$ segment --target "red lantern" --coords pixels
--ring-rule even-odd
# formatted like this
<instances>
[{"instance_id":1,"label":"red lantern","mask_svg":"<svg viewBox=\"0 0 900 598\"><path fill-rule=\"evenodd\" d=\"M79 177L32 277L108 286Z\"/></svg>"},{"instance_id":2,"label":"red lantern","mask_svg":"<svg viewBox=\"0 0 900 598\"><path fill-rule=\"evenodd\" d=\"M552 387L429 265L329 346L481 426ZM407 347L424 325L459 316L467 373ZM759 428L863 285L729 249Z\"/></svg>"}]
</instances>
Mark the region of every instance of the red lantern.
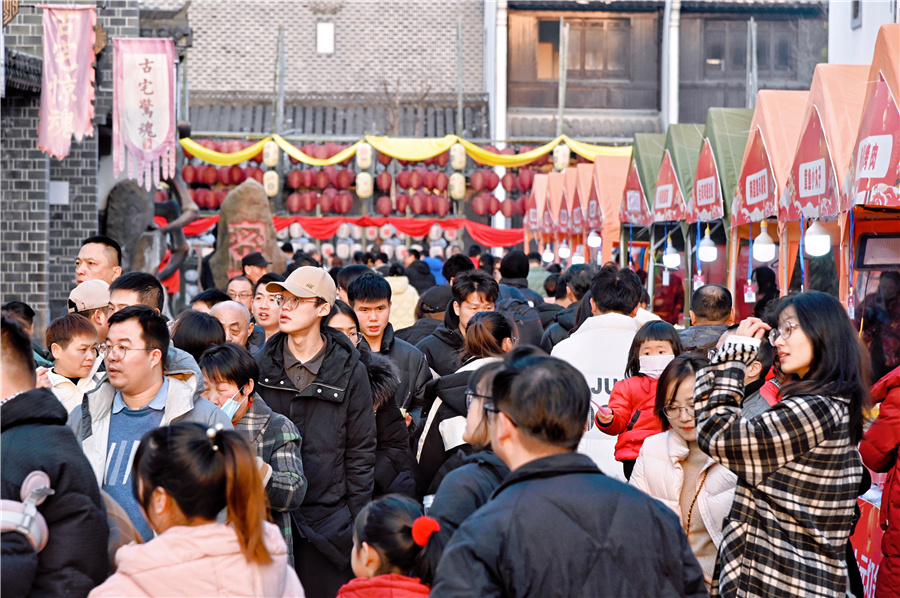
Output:
<instances>
[{"instance_id":1,"label":"red lantern","mask_svg":"<svg viewBox=\"0 0 900 598\"><path fill-rule=\"evenodd\" d=\"M523 168L519 170L518 181L518 188L522 193L529 191L532 187L535 175L535 171L528 168Z\"/></svg>"},{"instance_id":2,"label":"red lantern","mask_svg":"<svg viewBox=\"0 0 900 598\"><path fill-rule=\"evenodd\" d=\"M339 144L332 142L327 142L324 147L325 147L326 158L331 158L337 154L341 150L341 146Z\"/></svg>"},{"instance_id":3,"label":"red lantern","mask_svg":"<svg viewBox=\"0 0 900 598\"><path fill-rule=\"evenodd\" d=\"M498 152L502 155L507 155L511 156L516 154L515 150L512 146L508 146Z\"/></svg>"},{"instance_id":4,"label":"red lantern","mask_svg":"<svg viewBox=\"0 0 900 598\"><path fill-rule=\"evenodd\" d=\"M377 159L379 163L386 167L390 165L390 164L393 159L392 157L382 152L377 152Z\"/></svg>"},{"instance_id":5,"label":"red lantern","mask_svg":"<svg viewBox=\"0 0 900 598\"><path fill-rule=\"evenodd\" d=\"M238 165L232 165L230 171L230 177L233 184L238 185L242 183L246 178L244 170Z\"/></svg>"},{"instance_id":6,"label":"red lantern","mask_svg":"<svg viewBox=\"0 0 900 598\"><path fill-rule=\"evenodd\" d=\"M223 166L218 169L218 182L224 185L228 185L231 184L230 167L226 166Z\"/></svg>"},{"instance_id":7,"label":"red lantern","mask_svg":"<svg viewBox=\"0 0 900 598\"><path fill-rule=\"evenodd\" d=\"M382 171L376 178L376 184L379 190L386 193L390 190L392 182L392 176L386 171Z\"/></svg>"},{"instance_id":8,"label":"red lantern","mask_svg":"<svg viewBox=\"0 0 900 598\"><path fill-rule=\"evenodd\" d=\"M319 205L324 214L333 210L338 193L336 189L332 188L327 188L322 194L319 200Z\"/></svg>"},{"instance_id":9,"label":"red lantern","mask_svg":"<svg viewBox=\"0 0 900 598\"><path fill-rule=\"evenodd\" d=\"M338 213L343 214L349 213L353 208L353 194L349 191L344 190L339 193L336 202L336 206L338 209Z\"/></svg>"},{"instance_id":10,"label":"red lantern","mask_svg":"<svg viewBox=\"0 0 900 598\"><path fill-rule=\"evenodd\" d=\"M489 202L487 198L487 194L478 194L472 198L471 205L474 212L479 216L484 216L487 212Z\"/></svg>"},{"instance_id":11,"label":"red lantern","mask_svg":"<svg viewBox=\"0 0 900 598\"><path fill-rule=\"evenodd\" d=\"M512 217L516 210L515 201L510 198L506 198L500 205L500 210L503 215L508 218Z\"/></svg>"},{"instance_id":12,"label":"red lantern","mask_svg":"<svg viewBox=\"0 0 900 598\"><path fill-rule=\"evenodd\" d=\"M185 158L190 159L191 159L194 157L187 149L182 146L183 153Z\"/></svg>"},{"instance_id":13,"label":"red lantern","mask_svg":"<svg viewBox=\"0 0 900 598\"><path fill-rule=\"evenodd\" d=\"M398 186L403 189L407 189L410 188L410 171L402 170L397 173L396 178Z\"/></svg>"},{"instance_id":14,"label":"red lantern","mask_svg":"<svg viewBox=\"0 0 900 598\"><path fill-rule=\"evenodd\" d=\"M443 218L449 213L450 203L447 197L439 195L434 197L434 208L436 215Z\"/></svg>"},{"instance_id":15,"label":"red lantern","mask_svg":"<svg viewBox=\"0 0 900 598\"><path fill-rule=\"evenodd\" d=\"M434 187L437 191L442 192L447 191L449 181L449 177L443 172L437 172L435 176Z\"/></svg>"},{"instance_id":16,"label":"red lantern","mask_svg":"<svg viewBox=\"0 0 900 598\"><path fill-rule=\"evenodd\" d=\"M497 188L500 182L500 178L498 174L492 170L486 168L485 172L486 188L489 190L493 190Z\"/></svg>"},{"instance_id":17,"label":"red lantern","mask_svg":"<svg viewBox=\"0 0 900 598\"><path fill-rule=\"evenodd\" d=\"M203 146L210 150L210 151L219 152L219 145L213 140L209 139L205 139L200 142Z\"/></svg>"},{"instance_id":18,"label":"red lantern","mask_svg":"<svg viewBox=\"0 0 900 598\"><path fill-rule=\"evenodd\" d=\"M426 214L433 214L435 211L434 195L430 193L426 193L425 196L424 210Z\"/></svg>"},{"instance_id":19,"label":"red lantern","mask_svg":"<svg viewBox=\"0 0 900 598\"><path fill-rule=\"evenodd\" d=\"M410 201L409 195L405 193L397 194L396 201L396 207L397 211L401 213L405 213L409 205Z\"/></svg>"},{"instance_id":20,"label":"red lantern","mask_svg":"<svg viewBox=\"0 0 900 598\"><path fill-rule=\"evenodd\" d=\"M423 183L425 188L430 190L435 188L436 175L436 171L432 170L428 170L424 177Z\"/></svg>"},{"instance_id":21,"label":"red lantern","mask_svg":"<svg viewBox=\"0 0 900 598\"><path fill-rule=\"evenodd\" d=\"M286 206L289 212L296 213L300 211L302 203L302 198L300 193L295 192L289 195L286 201Z\"/></svg>"},{"instance_id":22,"label":"red lantern","mask_svg":"<svg viewBox=\"0 0 900 598\"><path fill-rule=\"evenodd\" d=\"M434 165L434 157L428 157L430 158L426 158L423 162L426 166L429 166Z\"/></svg>"},{"instance_id":23,"label":"red lantern","mask_svg":"<svg viewBox=\"0 0 900 598\"><path fill-rule=\"evenodd\" d=\"M206 193L208 190L204 188L193 190L188 190L193 192L192 197L193 201L195 202L199 209L206 209Z\"/></svg>"},{"instance_id":24,"label":"red lantern","mask_svg":"<svg viewBox=\"0 0 900 598\"><path fill-rule=\"evenodd\" d=\"M507 193L512 192L517 186L517 176L511 173L512 172L508 172L502 177L501 182L503 186Z\"/></svg>"},{"instance_id":25,"label":"red lantern","mask_svg":"<svg viewBox=\"0 0 900 598\"><path fill-rule=\"evenodd\" d=\"M287 178L288 184L291 188L296 189L300 188L302 186L301 181L302 180L301 171L296 169L292 169L289 173Z\"/></svg>"},{"instance_id":26,"label":"red lantern","mask_svg":"<svg viewBox=\"0 0 900 598\"><path fill-rule=\"evenodd\" d=\"M390 215L393 209L390 197L386 195L379 197L376 203L376 212L382 216L386 216Z\"/></svg>"},{"instance_id":27,"label":"red lantern","mask_svg":"<svg viewBox=\"0 0 900 598\"><path fill-rule=\"evenodd\" d=\"M491 193L488 198L488 212L492 215L496 215L500 208L500 202L498 198Z\"/></svg>"},{"instance_id":28,"label":"red lantern","mask_svg":"<svg viewBox=\"0 0 900 598\"><path fill-rule=\"evenodd\" d=\"M409 185L411 189L420 189L422 186L424 181L422 176L418 170L413 170L409 176Z\"/></svg>"},{"instance_id":29,"label":"red lantern","mask_svg":"<svg viewBox=\"0 0 900 598\"><path fill-rule=\"evenodd\" d=\"M251 161L257 164L261 164L263 161L263 153L261 149L258 153L251 158ZM252 145L254 143L252 142L248 142L248 146ZM248 178L250 178L249 176L248 174Z\"/></svg>"},{"instance_id":30,"label":"red lantern","mask_svg":"<svg viewBox=\"0 0 900 598\"><path fill-rule=\"evenodd\" d=\"M324 189L329 186L329 178L327 173L323 170L317 170L314 179L314 184L316 188Z\"/></svg>"},{"instance_id":31,"label":"red lantern","mask_svg":"<svg viewBox=\"0 0 900 598\"><path fill-rule=\"evenodd\" d=\"M319 202L320 197L317 191L308 191L302 195L301 209L306 212L313 212L316 206Z\"/></svg>"},{"instance_id":32,"label":"red lantern","mask_svg":"<svg viewBox=\"0 0 900 598\"><path fill-rule=\"evenodd\" d=\"M314 158L321 160L325 160L329 158L327 145L323 144L314 144L313 148Z\"/></svg>"},{"instance_id":33,"label":"red lantern","mask_svg":"<svg viewBox=\"0 0 900 598\"><path fill-rule=\"evenodd\" d=\"M473 191L478 192L482 191L485 187L486 183L485 178L485 173L482 171L477 171L472 174L470 181L471 186Z\"/></svg>"},{"instance_id":34,"label":"red lantern","mask_svg":"<svg viewBox=\"0 0 900 598\"><path fill-rule=\"evenodd\" d=\"M425 200L424 193L419 189L412 197L411 202L411 208L414 214L420 215L424 212L425 206Z\"/></svg>"},{"instance_id":35,"label":"red lantern","mask_svg":"<svg viewBox=\"0 0 900 598\"><path fill-rule=\"evenodd\" d=\"M316 173L316 169L304 169L299 171L301 176L299 177L300 183L300 187L307 188L313 187L315 183Z\"/></svg>"},{"instance_id":36,"label":"red lantern","mask_svg":"<svg viewBox=\"0 0 900 598\"><path fill-rule=\"evenodd\" d=\"M264 176L264 172L263 169L258 168L254 168L254 171L251 177L261 184L263 183ZM248 177L249 179L249 174Z\"/></svg>"},{"instance_id":37,"label":"red lantern","mask_svg":"<svg viewBox=\"0 0 900 598\"><path fill-rule=\"evenodd\" d=\"M326 174L328 178L329 184L333 187L337 188L338 167L332 165L328 165L323 168L323 170Z\"/></svg>"},{"instance_id":38,"label":"red lantern","mask_svg":"<svg viewBox=\"0 0 900 598\"><path fill-rule=\"evenodd\" d=\"M434 163L438 166L442 168L446 166L449 162L450 157L449 152L449 150L437 155L434 159Z\"/></svg>"},{"instance_id":39,"label":"red lantern","mask_svg":"<svg viewBox=\"0 0 900 598\"><path fill-rule=\"evenodd\" d=\"M185 183L189 185L195 182L197 173L196 168L188 163L181 171L182 177Z\"/></svg>"},{"instance_id":40,"label":"red lantern","mask_svg":"<svg viewBox=\"0 0 900 598\"><path fill-rule=\"evenodd\" d=\"M530 199L530 194L527 194L520 197L516 200L516 212L521 216L525 216L527 208L527 204Z\"/></svg>"},{"instance_id":41,"label":"red lantern","mask_svg":"<svg viewBox=\"0 0 900 598\"><path fill-rule=\"evenodd\" d=\"M345 168L340 170L337 174L337 178L336 185L337 188L343 190L349 189L354 182L354 173L350 168Z\"/></svg>"}]
</instances>

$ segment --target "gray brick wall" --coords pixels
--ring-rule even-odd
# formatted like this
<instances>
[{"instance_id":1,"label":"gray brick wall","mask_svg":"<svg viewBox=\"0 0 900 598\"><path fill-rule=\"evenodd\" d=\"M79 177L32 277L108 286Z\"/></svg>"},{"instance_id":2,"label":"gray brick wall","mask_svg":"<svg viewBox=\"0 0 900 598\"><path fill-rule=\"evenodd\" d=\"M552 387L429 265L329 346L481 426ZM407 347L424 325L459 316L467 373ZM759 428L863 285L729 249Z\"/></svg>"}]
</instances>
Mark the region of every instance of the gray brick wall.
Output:
<instances>
[{"instance_id":1,"label":"gray brick wall","mask_svg":"<svg viewBox=\"0 0 900 598\"><path fill-rule=\"evenodd\" d=\"M455 92L457 87L457 18L462 15L464 30L464 86L467 93L483 93L483 0L211 0L194 0L189 10L189 21L194 30L194 45L188 52L188 70L191 91L272 91L278 26L284 24L286 55L286 91L299 93L382 92L384 81L396 88L398 79L403 92L419 92L421 80L430 85L433 93ZM335 23L335 52L331 55L316 54L316 25L317 20L329 20ZM146 0L143 5L155 8L171 8L181 4L170 0Z\"/></svg>"},{"instance_id":2,"label":"gray brick wall","mask_svg":"<svg viewBox=\"0 0 900 598\"><path fill-rule=\"evenodd\" d=\"M48 299L48 273L47 269L48 239L48 218L47 191L49 178L48 158L37 146L37 131L39 104L39 95L8 92L2 103L0 150L2 154L0 185L0 303L15 300L24 301L33 307L40 317L35 326L36 332L46 324Z\"/></svg>"}]
</instances>

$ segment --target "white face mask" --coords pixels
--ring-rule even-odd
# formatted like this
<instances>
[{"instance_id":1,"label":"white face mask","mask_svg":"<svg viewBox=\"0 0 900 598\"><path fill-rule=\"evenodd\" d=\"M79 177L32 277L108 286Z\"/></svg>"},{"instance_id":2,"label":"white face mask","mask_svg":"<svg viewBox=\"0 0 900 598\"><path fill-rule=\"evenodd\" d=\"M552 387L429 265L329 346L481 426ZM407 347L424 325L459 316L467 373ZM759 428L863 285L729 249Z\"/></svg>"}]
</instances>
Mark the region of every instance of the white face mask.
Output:
<instances>
[{"instance_id":1,"label":"white face mask","mask_svg":"<svg viewBox=\"0 0 900 598\"><path fill-rule=\"evenodd\" d=\"M247 397L243 397L242 401L235 401L234 398L236 396L243 390L239 389L233 396L225 401L225 403L219 408L229 417L227 418L232 419L243 402L247 400Z\"/></svg>"},{"instance_id":2,"label":"white face mask","mask_svg":"<svg viewBox=\"0 0 900 598\"><path fill-rule=\"evenodd\" d=\"M647 356L643 355L639 357L640 363L640 372L654 380L658 380L666 366L674 359L675 355L651 355Z\"/></svg>"}]
</instances>

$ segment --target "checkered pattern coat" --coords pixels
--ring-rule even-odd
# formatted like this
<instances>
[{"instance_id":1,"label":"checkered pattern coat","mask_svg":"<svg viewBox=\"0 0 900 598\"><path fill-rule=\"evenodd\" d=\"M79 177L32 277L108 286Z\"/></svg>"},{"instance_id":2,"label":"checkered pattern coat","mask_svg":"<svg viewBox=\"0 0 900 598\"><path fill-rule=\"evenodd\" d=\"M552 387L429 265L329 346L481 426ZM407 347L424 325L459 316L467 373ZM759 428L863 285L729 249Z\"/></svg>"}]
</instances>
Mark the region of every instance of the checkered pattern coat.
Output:
<instances>
[{"instance_id":1,"label":"checkered pattern coat","mask_svg":"<svg viewBox=\"0 0 900 598\"><path fill-rule=\"evenodd\" d=\"M296 426L286 417L273 412L258 395L254 393L251 405L244 417L234 425L235 430L245 435L256 450L258 456L273 469L266 486L272 520L279 527L287 543L289 559L293 565L293 553L290 512L300 507L307 489L307 481L304 474L300 451L302 439Z\"/></svg>"},{"instance_id":2,"label":"checkered pattern coat","mask_svg":"<svg viewBox=\"0 0 900 598\"><path fill-rule=\"evenodd\" d=\"M862 467L857 449L850 441L848 400L838 397L812 396L786 396L781 402L751 420L741 418L745 364L752 362L758 354L758 340L732 336L708 366L696 374L695 397L698 442L702 450L739 476L733 507L725 523L711 595L738 596L832 597L845 595L847 580L845 552L854 513Z\"/></svg>"}]
</instances>

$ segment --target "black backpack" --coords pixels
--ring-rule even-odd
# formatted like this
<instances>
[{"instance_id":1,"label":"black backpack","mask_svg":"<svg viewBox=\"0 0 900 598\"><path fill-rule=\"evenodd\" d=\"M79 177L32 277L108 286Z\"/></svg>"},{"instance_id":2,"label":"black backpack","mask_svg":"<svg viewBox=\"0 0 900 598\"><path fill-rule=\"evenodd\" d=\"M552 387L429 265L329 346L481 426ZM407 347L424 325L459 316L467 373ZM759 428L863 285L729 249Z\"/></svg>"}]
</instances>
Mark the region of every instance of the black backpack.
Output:
<instances>
[{"instance_id":1,"label":"black backpack","mask_svg":"<svg viewBox=\"0 0 900 598\"><path fill-rule=\"evenodd\" d=\"M514 297L508 297L495 302L495 311L503 313L512 319L516 327L518 338L517 346L531 345L540 347L543 331L539 311L527 302Z\"/></svg>"}]
</instances>

